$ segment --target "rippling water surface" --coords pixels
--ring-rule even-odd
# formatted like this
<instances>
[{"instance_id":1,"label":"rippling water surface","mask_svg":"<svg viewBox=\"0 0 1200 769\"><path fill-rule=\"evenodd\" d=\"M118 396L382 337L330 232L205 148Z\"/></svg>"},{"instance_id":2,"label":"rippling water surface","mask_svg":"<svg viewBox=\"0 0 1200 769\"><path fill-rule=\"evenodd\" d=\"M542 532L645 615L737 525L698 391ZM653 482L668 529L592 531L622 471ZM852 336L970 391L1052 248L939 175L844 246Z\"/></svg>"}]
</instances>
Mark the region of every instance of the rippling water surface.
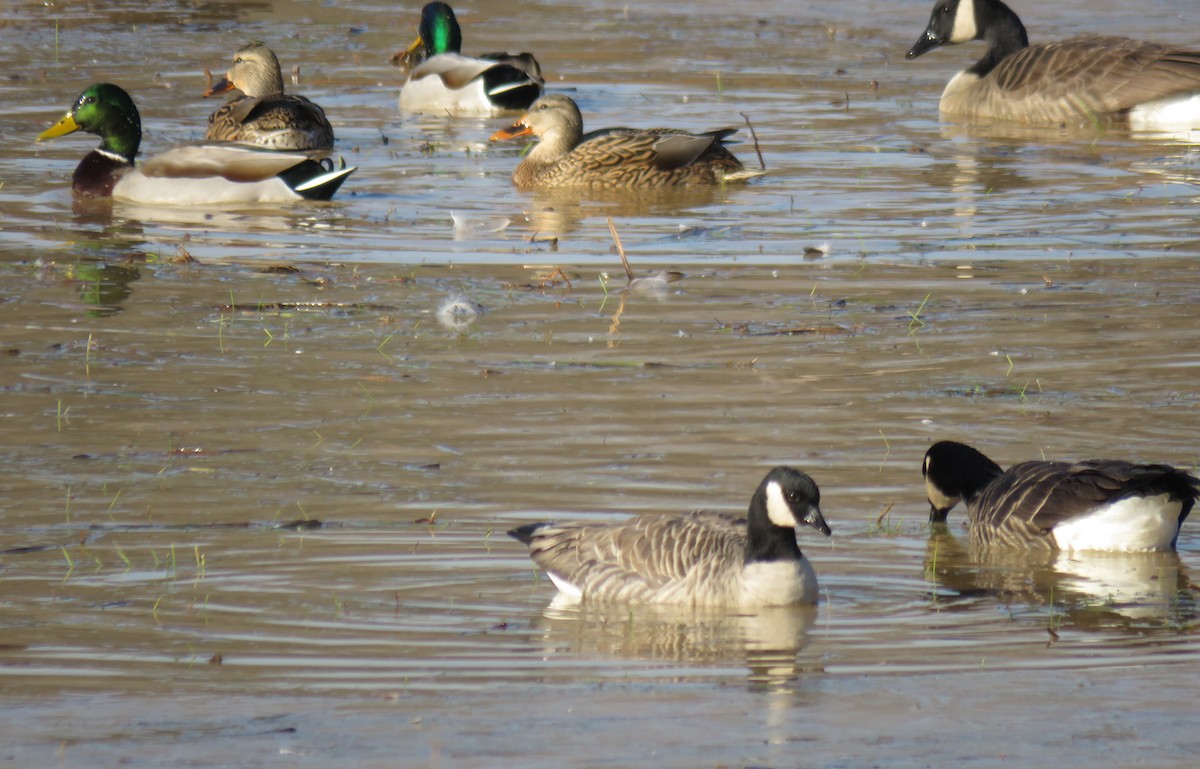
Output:
<instances>
[{"instance_id":1,"label":"rippling water surface","mask_svg":"<svg viewBox=\"0 0 1200 769\"><path fill-rule=\"evenodd\" d=\"M458 7L468 51L527 48L536 52L554 87L578 98L589 125L753 126L770 174L747 186L655 199L581 199L516 192L507 181L521 148L485 143L503 121L412 119L396 111L399 77L386 58L413 37L419 7L335 2L52 4L7 8L0 175L0 668L0 763L35 765L563 766L1192 766L1200 741L1194 735L1200 528L1185 524L1176 555L975 558L966 552L960 513L947 532L930 534L918 469L925 448L940 437L973 441L999 461L1112 455L1195 467L1200 329L1195 153L1184 137L981 130L938 123L935 103L945 80L980 50L961 47L903 61L929 15L927 3L693 3L672 6L479 2ZM68 177L93 138L32 142L90 81L114 80L133 92L143 113L147 152L199 137L212 104L200 98L204 67L220 72L235 48L254 37L266 40L335 123L339 154L360 168L333 203L276 209L190 211L72 203ZM798 465L816 478L834 537L800 536L822 580L816 609L731 613L550 603L555 590L504 531L526 521L744 507L763 472L777 462ZM1187 2L1154 0L1130 29L1116 5L1073 1L1048 8L1017 4L1036 40L1089 31L1127 33L1191 46ZM628 289L605 217L612 216L640 282ZM455 296L479 304L477 320L437 312ZM737 153L758 162L746 130Z\"/></svg>"}]
</instances>

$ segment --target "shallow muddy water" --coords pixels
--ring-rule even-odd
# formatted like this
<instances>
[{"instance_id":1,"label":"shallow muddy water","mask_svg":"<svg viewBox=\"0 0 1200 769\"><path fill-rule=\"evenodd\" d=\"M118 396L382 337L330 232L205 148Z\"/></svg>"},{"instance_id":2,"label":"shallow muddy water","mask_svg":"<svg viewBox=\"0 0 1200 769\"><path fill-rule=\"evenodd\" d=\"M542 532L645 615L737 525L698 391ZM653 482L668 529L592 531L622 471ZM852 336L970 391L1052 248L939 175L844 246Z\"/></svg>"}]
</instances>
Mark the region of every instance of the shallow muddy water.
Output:
<instances>
[{"instance_id":1,"label":"shallow muddy water","mask_svg":"<svg viewBox=\"0 0 1200 769\"><path fill-rule=\"evenodd\" d=\"M7 12L0 206L0 759L5 765L588 766L1192 766L1200 662L1195 571L1200 568L1200 522L1185 524L1177 554L972 559L956 513L949 532L931 536L918 468L925 448L940 437L972 440L999 461L1112 455L1195 467L1200 329L1195 150L1177 137L982 131L937 122L940 87L979 50L962 47L902 61L928 17L928 3L850 3L641 6L480 2L459 7L468 51L530 48L558 89L574 89L589 124L735 125L750 116L771 174L745 187L650 200L582 200L517 192L506 181L521 149L484 141L504 121L419 121L396 112L399 77L386 57L413 37L418 6L325 2L18 5ZM360 168L331 205L205 212L74 204L65 187L92 137L32 142L92 80L122 82L142 107L147 151L199 136L212 103L199 99L205 66L220 72L235 47L264 38L334 121L340 154ZM793 463L816 478L834 537L800 536L822 584L817 608L740 613L550 604L554 591L504 531L531 520L743 508L766 468ZM1197 45L1179 20L1191 3L1151 1L1133 30L1117 26L1117 6L1072 0L1048 9L1017 5L1038 40L1092 29ZM640 282L629 290L604 217L612 215ZM437 311L460 294L484 309L476 320ZM749 137L736 151L756 163Z\"/></svg>"}]
</instances>

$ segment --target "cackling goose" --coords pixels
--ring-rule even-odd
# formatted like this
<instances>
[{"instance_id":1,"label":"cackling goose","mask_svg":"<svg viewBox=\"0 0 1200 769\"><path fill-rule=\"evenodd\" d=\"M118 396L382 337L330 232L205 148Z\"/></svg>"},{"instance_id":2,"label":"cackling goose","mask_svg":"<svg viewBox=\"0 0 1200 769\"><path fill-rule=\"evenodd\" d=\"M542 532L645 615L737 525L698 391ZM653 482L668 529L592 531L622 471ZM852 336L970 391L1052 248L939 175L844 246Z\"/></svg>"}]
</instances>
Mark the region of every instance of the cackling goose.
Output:
<instances>
[{"instance_id":1,"label":"cackling goose","mask_svg":"<svg viewBox=\"0 0 1200 769\"><path fill-rule=\"evenodd\" d=\"M1075 463L1032 461L1018 464L1005 471L975 448L957 442L941 440L926 452L922 469L933 523L944 522L950 510L961 501L966 502L971 542L977 545L1002 545L1046 549L1134 552L1173 549L1181 526L1200 493L1200 479L1168 465L1134 463L1118 460L1088 460Z\"/></svg>"},{"instance_id":2,"label":"cackling goose","mask_svg":"<svg viewBox=\"0 0 1200 769\"><path fill-rule=\"evenodd\" d=\"M695 512L681 516L639 517L616 523L534 523L511 530L507 534L530 546L530 557L566 596L624 602L708 606L753 607L816 603L817 581L813 568L797 546L795 527L803 523L829 535L830 530L819 508L819 491L813 480L804 473L781 465L770 471L754 492L746 518L715 512Z\"/></svg>"},{"instance_id":3,"label":"cackling goose","mask_svg":"<svg viewBox=\"0 0 1200 769\"><path fill-rule=\"evenodd\" d=\"M1086 35L1030 46L1025 29L1016 14L1000 0L938 0L926 30L906 55L911 60L939 46L984 40L988 50L979 61L950 80L940 99L942 114L982 121L997 120L1039 124L1085 124L1107 117L1127 120L1132 128L1143 130L1172 130L1200 128L1200 53L1126 38Z\"/></svg>"}]
</instances>

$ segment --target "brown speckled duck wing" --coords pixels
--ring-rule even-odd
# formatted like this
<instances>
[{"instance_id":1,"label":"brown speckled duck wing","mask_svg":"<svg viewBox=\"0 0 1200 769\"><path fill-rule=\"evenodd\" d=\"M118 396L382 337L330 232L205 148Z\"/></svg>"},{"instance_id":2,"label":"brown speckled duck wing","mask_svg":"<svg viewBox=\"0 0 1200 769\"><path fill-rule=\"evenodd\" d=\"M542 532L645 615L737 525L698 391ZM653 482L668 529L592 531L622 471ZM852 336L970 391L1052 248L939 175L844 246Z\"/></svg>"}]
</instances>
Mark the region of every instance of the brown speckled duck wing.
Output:
<instances>
[{"instance_id":1,"label":"brown speckled duck wing","mask_svg":"<svg viewBox=\"0 0 1200 769\"><path fill-rule=\"evenodd\" d=\"M720 143L715 134L697 135L669 129L635 130L611 129L592 133L571 152L560 161L551 177L552 182L563 183L577 182L612 187L673 186L697 183L704 184L719 183L726 171L740 170L742 166Z\"/></svg>"},{"instance_id":2,"label":"brown speckled duck wing","mask_svg":"<svg viewBox=\"0 0 1200 769\"><path fill-rule=\"evenodd\" d=\"M1130 496L1166 494L1186 500L1194 499L1198 492L1196 479L1167 465L1143 465L1117 460L1089 460L1071 464L1056 462L1033 461L1015 465L989 485L970 506L972 540L982 538L983 544L992 544L991 540L1021 542L1040 540L1051 546L1050 532L1055 527L1073 518L1090 513L1098 507ZM1192 507L1186 503L1183 515Z\"/></svg>"},{"instance_id":3,"label":"brown speckled duck wing","mask_svg":"<svg viewBox=\"0 0 1200 769\"><path fill-rule=\"evenodd\" d=\"M1172 50L1157 44L1129 39L1094 35L1081 35L1061 41L1027 47L1007 57L985 79L988 110L996 117L1051 122L1126 111L1137 105L1178 94L1200 91L1200 52Z\"/></svg>"},{"instance_id":4,"label":"brown speckled duck wing","mask_svg":"<svg viewBox=\"0 0 1200 769\"><path fill-rule=\"evenodd\" d=\"M550 524L538 528L530 543L530 557L538 566L580 589L585 596L632 601L656 601L675 585L687 584L692 586L714 580L730 568L740 568L745 548L745 526L734 517L717 513L693 513L685 516L660 517L646 516L615 524Z\"/></svg>"},{"instance_id":5,"label":"brown speckled duck wing","mask_svg":"<svg viewBox=\"0 0 1200 769\"><path fill-rule=\"evenodd\" d=\"M205 139L209 141L232 141L250 143L276 150L289 151L332 149L334 138L333 130L321 107L303 96L288 94L278 94L268 97L240 97L221 107L210 116Z\"/></svg>"}]
</instances>

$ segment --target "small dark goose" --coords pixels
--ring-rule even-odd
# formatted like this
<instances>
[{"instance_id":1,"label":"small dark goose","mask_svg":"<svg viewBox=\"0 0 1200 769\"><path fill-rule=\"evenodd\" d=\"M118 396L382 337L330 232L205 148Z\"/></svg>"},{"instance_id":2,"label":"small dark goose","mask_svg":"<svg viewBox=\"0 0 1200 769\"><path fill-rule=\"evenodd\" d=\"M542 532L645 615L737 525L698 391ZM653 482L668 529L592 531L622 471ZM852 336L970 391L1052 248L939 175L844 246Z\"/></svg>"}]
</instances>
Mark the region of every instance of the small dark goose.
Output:
<instances>
[{"instance_id":1,"label":"small dark goose","mask_svg":"<svg viewBox=\"0 0 1200 769\"><path fill-rule=\"evenodd\" d=\"M1180 527L1200 494L1200 479L1168 465L1134 463L1118 460L1089 460L1073 463L1030 460L1005 470L973 447L951 441L940 441L926 451L922 471L931 508L930 522L944 522L950 510L961 501L966 503L972 544L1048 549L1133 552L1174 549Z\"/></svg>"},{"instance_id":2,"label":"small dark goose","mask_svg":"<svg viewBox=\"0 0 1200 769\"><path fill-rule=\"evenodd\" d=\"M616 523L534 523L508 531L509 536L529 545L531 558L566 596L619 602L709 606L756 607L815 603L818 595L816 573L797 545L795 527L803 523L829 536L830 530L819 508L819 490L809 475L782 465L770 471L753 494L746 517L714 512L694 512L680 516L640 517Z\"/></svg>"},{"instance_id":3,"label":"small dark goose","mask_svg":"<svg viewBox=\"0 0 1200 769\"><path fill-rule=\"evenodd\" d=\"M1122 37L1082 35L1055 42L1029 45L1026 30L1017 15L1000 0L937 0L926 30L906 55L911 60L934 48L977 40L985 41L988 49L979 61L950 80L940 99L940 111L946 115L982 121L997 120L1042 125L1062 124L1085 125L1106 117L1124 120L1137 130L1182 130L1200 126L1200 53Z\"/></svg>"}]
</instances>

